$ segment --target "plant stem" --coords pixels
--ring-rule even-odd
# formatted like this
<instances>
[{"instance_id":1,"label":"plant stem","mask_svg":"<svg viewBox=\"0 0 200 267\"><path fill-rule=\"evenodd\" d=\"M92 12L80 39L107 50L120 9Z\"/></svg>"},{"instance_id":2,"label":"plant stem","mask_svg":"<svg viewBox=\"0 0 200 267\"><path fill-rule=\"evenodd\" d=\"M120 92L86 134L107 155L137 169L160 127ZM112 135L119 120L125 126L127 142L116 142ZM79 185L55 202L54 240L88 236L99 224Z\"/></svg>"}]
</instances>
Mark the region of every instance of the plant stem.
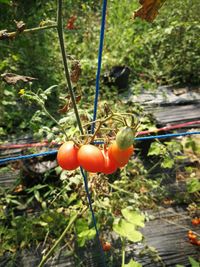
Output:
<instances>
[{"instance_id":1,"label":"plant stem","mask_svg":"<svg viewBox=\"0 0 200 267\"><path fill-rule=\"evenodd\" d=\"M47 116L56 123L63 132L67 139L67 135L64 128L60 125L57 121L48 111L44 105L41 105L41 107Z\"/></svg>"},{"instance_id":2,"label":"plant stem","mask_svg":"<svg viewBox=\"0 0 200 267\"><path fill-rule=\"evenodd\" d=\"M124 267L125 263L125 241L126 241L124 237L122 237L122 267Z\"/></svg>"},{"instance_id":3,"label":"plant stem","mask_svg":"<svg viewBox=\"0 0 200 267\"><path fill-rule=\"evenodd\" d=\"M134 194L117 186L110 183L108 183L109 186L114 189L122 193L124 193L129 195L134 196Z\"/></svg>"},{"instance_id":4,"label":"plant stem","mask_svg":"<svg viewBox=\"0 0 200 267\"><path fill-rule=\"evenodd\" d=\"M45 256L44 255L41 261L38 266L39 267L40 267L44 266L45 262L50 258L54 251L64 238L66 234L69 230L77 218L86 211L87 207L86 207L80 212L75 214L70 220L67 226L51 248ZM74 254L74 252L72 251L68 253L68 256L70 256Z\"/></svg>"},{"instance_id":5,"label":"plant stem","mask_svg":"<svg viewBox=\"0 0 200 267\"><path fill-rule=\"evenodd\" d=\"M84 134L80 118L77 107L76 102L74 91L73 91L71 82L70 77L67 60L67 56L66 56L64 40L63 33L62 13L62 0L58 0L57 15L57 28L60 46L62 57L65 75L66 81L69 91L75 114L79 129L82 135L83 134Z\"/></svg>"}]
</instances>

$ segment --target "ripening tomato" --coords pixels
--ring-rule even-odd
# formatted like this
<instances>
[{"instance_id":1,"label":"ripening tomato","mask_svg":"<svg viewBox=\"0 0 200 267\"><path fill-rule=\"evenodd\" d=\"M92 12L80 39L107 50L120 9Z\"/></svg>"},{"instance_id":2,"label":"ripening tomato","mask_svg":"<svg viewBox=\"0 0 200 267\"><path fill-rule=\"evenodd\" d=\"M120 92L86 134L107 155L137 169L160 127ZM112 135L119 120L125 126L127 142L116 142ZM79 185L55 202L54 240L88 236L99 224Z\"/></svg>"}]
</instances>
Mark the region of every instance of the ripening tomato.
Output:
<instances>
[{"instance_id":1,"label":"ripening tomato","mask_svg":"<svg viewBox=\"0 0 200 267\"><path fill-rule=\"evenodd\" d=\"M106 149L104 149L102 153L103 153L104 157L104 161L105 161L103 173L105 174L109 174L114 173L117 169L118 167L116 163L113 159L109 158L108 154L108 150Z\"/></svg>"},{"instance_id":2,"label":"ripening tomato","mask_svg":"<svg viewBox=\"0 0 200 267\"><path fill-rule=\"evenodd\" d=\"M72 170L76 169L79 165L78 158L77 160L78 147L75 146L74 142L70 141L68 141L61 145L61 146L58 151L57 156L57 161L60 167L61 167L65 170Z\"/></svg>"},{"instance_id":3,"label":"ripening tomato","mask_svg":"<svg viewBox=\"0 0 200 267\"><path fill-rule=\"evenodd\" d=\"M97 172L102 172L104 168L105 160L104 162L104 157L101 150L97 147L93 145L87 144L82 146L81 147L78 152L78 159L80 166L84 168L87 171L96 173Z\"/></svg>"},{"instance_id":4,"label":"ripening tomato","mask_svg":"<svg viewBox=\"0 0 200 267\"><path fill-rule=\"evenodd\" d=\"M193 220L192 218L192 224L195 225L195 226L199 224L199 219L198 218L194 218Z\"/></svg>"},{"instance_id":5,"label":"ripening tomato","mask_svg":"<svg viewBox=\"0 0 200 267\"><path fill-rule=\"evenodd\" d=\"M111 244L108 242L106 242L102 244L103 251L105 251L105 252L110 250L111 248Z\"/></svg>"},{"instance_id":6,"label":"ripening tomato","mask_svg":"<svg viewBox=\"0 0 200 267\"><path fill-rule=\"evenodd\" d=\"M123 150L119 148L116 142L114 142L109 146L108 150L108 154L111 159L115 160L119 167L123 167L124 166L128 163L129 159L132 154L134 150L133 145Z\"/></svg>"}]
</instances>

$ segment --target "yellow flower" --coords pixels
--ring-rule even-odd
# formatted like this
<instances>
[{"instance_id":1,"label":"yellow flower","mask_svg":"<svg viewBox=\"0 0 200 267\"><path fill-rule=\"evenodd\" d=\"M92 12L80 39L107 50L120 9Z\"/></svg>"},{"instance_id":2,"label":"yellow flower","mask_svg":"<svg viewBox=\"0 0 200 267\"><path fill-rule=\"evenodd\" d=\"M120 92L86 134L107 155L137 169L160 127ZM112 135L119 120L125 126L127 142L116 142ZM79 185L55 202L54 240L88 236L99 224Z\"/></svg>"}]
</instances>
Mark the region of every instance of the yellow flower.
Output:
<instances>
[{"instance_id":1,"label":"yellow flower","mask_svg":"<svg viewBox=\"0 0 200 267\"><path fill-rule=\"evenodd\" d=\"M20 95L24 95L25 93L25 89L19 89L21 90L17 93Z\"/></svg>"}]
</instances>

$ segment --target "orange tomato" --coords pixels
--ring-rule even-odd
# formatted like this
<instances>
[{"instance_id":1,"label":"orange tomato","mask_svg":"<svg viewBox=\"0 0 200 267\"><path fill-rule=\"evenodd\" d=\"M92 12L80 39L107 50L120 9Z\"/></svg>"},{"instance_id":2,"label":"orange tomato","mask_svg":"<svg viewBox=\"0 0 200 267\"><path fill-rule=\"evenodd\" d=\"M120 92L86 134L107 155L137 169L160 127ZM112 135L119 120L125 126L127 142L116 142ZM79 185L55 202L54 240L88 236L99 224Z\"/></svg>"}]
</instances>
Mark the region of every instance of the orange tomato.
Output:
<instances>
[{"instance_id":1,"label":"orange tomato","mask_svg":"<svg viewBox=\"0 0 200 267\"><path fill-rule=\"evenodd\" d=\"M119 167L123 167L124 166L128 163L129 159L132 154L134 150L134 149L133 145L123 150L119 148L116 142L114 142L109 146L108 151L108 153L109 157L115 161Z\"/></svg>"},{"instance_id":2,"label":"orange tomato","mask_svg":"<svg viewBox=\"0 0 200 267\"><path fill-rule=\"evenodd\" d=\"M192 224L195 225L195 226L199 224L199 219L198 218L194 218L193 220L192 218Z\"/></svg>"},{"instance_id":3,"label":"orange tomato","mask_svg":"<svg viewBox=\"0 0 200 267\"><path fill-rule=\"evenodd\" d=\"M60 167L61 167L65 170L72 170L76 169L79 165L79 163L77 157L78 149L74 144L72 141L65 142L67 143L62 144L58 151L57 156L57 161Z\"/></svg>"},{"instance_id":4,"label":"orange tomato","mask_svg":"<svg viewBox=\"0 0 200 267\"><path fill-rule=\"evenodd\" d=\"M98 172L102 172L104 169L105 162L103 154L101 150L97 147L93 145L87 144L81 147L78 152L78 161L81 167L83 167L86 171L90 172L94 172L94 173Z\"/></svg>"}]
</instances>

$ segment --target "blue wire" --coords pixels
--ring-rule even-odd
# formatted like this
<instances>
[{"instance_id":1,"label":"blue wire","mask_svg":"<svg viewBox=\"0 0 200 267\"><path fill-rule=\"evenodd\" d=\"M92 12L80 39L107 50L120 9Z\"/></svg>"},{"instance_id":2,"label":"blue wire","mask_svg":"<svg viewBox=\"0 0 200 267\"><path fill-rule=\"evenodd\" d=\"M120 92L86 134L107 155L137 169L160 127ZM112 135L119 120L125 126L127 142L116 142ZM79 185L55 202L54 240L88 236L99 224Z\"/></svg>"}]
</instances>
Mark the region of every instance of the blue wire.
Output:
<instances>
[{"instance_id":1,"label":"blue wire","mask_svg":"<svg viewBox=\"0 0 200 267\"><path fill-rule=\"evenodd\" d=\"M142 141L156 139L162 139L174 137L178 137L190 135L196 135L200 134L200 131L196 131L198 132L186 132L180 133L170 134L158 135L148 136L142 137L138 137L134 138L134 141ZM99 145L104 144L104 142L102 141L95 141L94 144Z\"/></svg>"},{"instance_id":2,"label":"blue wire","mask_svg":"<svg viewBox=\"0 0 200 267\"><path fill-rule=\"evenodd\" d=\"M193 135L200 134L200 131L196 131L198 132L190 132L176 133L172 134L156 135L152 136L138 137L134 138L134 140L139 141L147 140L156 139L161 139L175 137L190 135Z\"/></svg>"},{"instance_id":3,"label":"blue wire","mask_svg":"<svg viewBox=\"0 0 200 267\"><path fill-rule=\"evenodd\" d=\"M95 128L95 122L97 115L98 102L99 92L100 75L101 69L102 56L103 48L104 36L105 28L106 12L107 4L107 0L104 0L103 2L102 13L102 17L100 35L100 39L98 55L98 63L96 77L96 86L94 103L93 120L93 122L91 126L91 132L93 135ZM85 188L87 195L93 222L95 228L96 234L98 240L99 246L103 260L103 266L107 267L106 266L106 263L105 256L100 240L98 230L96 224L95 216L92 208L92 204L88 188L87 179L87 177L86 176L81 167L81 172L83 176L84 180Z\"/></svg>"},{"instance_id":4,"label":"blue wire","mask_svg":"<svg viewBox=\"0 0 200 267\"><path fill-rule=\"evenodd\" d=\"M97 109L98 105L99 89L100 77L101 67L102 58L103 46L104 38L105 26L106 16L107 0L104 0L103 2L102 15L101 28L100 35L100 39L98 55L98 63L96 77L96 87L94 103L93 118L93 122L91 127L91 131L92 135L94 133L95 125L95 121L97 117Z\"/></svg>"},{"instance_id":5,"label":"blue wire","mask_svg":"<svg viewBox=\"0 0 200 267\"><path fill-rule=\"evenodd\" d=\"M52 155L56 154L58 150L51 150L53 151L49 151L40 153L31 154L27 155L23 155L15 157L6 158L2 159L0 159L0 165L1 165L7 162L12 161L21 160L30 159L36 157L44 156L48 155Z\"/></svg>"},{"instance_id":6,"label":"blue wire","mask_svg":"<svg viewBox=\"0 0 200 267\"><path fill-rule=\"evenodd\" d=\"M91 197L89 191L87 177L87 173L82 170L84 169L80 168L81 172L82 175L84 180L84 184L88 200L88 204L89 204L90 211L92 215L93 224L96 232L96 236L98 241L99 247L103 260L103 263L105 267L106 265L105 255L101 244L101 243L99 235L99 231L98 230L95 216L92 206L92 202Z\"/></svg>"},{"instance_id":7,"label":"blue wire","mask_svg":"<svg viewBox=\"0 0 200 267\"><path fill-rule=\"evenodd\" d=\"M185 132L172 134L156 135L152 136L138 137L134 138L135 141L142 141L156 139L164 139L174 137L178 137L190 135L200 135L200 131L196 131L198 132ZM12 161L28 159L41 156L51 155L56 154L58 150L53 150L49 151L40 153L25 155L14 157L0 159L0 165L1 165L7 162ZM103 144L105 143L101 141L95 141L94 144L98 145Z\"/></svg>"}]
</instances>

